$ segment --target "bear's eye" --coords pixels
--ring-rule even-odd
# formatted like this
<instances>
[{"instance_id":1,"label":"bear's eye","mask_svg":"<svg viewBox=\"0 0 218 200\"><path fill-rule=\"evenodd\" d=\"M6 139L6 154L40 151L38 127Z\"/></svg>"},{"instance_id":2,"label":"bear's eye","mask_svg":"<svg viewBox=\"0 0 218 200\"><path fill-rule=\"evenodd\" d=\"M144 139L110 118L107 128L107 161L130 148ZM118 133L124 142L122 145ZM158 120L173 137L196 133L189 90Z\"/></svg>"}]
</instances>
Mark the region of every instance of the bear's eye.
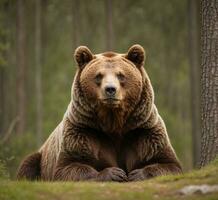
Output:
<instances>
[{"instance_id":1,"label":"bear's eye","mask_svg":"<svg viewBox=\"0 0 218 200\"><path fill-rule=\"evenodd\" d=\"M103 77L104 76L100 73L95 76L95 80L96 84L100 85L98 84L100 84Z\"/></svg>"},{"instance_id":2,"label":"bear's eye","mask_svg":"<svg viewBox=\"0 0 218 200\"><path fill-rule=\"evenodd\" d=\"M118 73L117 76L117 77L120 82L124 82L125 81L125 77L122 73Z\"/></svg>"}]
</instances>

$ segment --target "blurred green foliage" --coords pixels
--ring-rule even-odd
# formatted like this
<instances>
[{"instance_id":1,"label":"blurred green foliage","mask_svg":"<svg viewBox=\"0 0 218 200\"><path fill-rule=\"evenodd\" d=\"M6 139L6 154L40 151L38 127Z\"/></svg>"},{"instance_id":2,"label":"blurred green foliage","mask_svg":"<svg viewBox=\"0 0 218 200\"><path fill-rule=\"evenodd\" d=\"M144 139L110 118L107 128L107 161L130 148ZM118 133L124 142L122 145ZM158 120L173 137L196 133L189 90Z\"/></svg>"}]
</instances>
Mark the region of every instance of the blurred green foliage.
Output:
<instances>
[{"instance_id":1,"label":"blurred green foliage","mask_svg":"<svg viewBox=\"0 0 218 200\"><path fill-rule=\"evenodd\" d=\"M8 180L9 178L9 174L6 166L5 161L1 161L0 159L0 181L3 180Z\"/></svg>"},{"instance_id":2,"label":"blurred green foliage","mask_svg":"<svg viewBox=\"0 0 218 200\"><path fill-rule=\"evenodd\" d=\"M152 1L144 0L124 0L118 1L112 0L114 43L113 50L119 52L126 52L131 45L138 43L145 47L147 58L145 67L151 79L155 93L155 102L166 124L171 141L185 169L190 169L192 165L191 129L190 106L190 88L188 54L188 34L187 1L175 0ZM47 0L44 5L42 37L43 41L42 48L42 84L43 106L43 143L62 118L70 99L71 86L76 68L73 59L73 52L76 45L73 39L73 35L75 31L79 32L78 37L79 45L86 45L95 53L106 51L106 25L105 2L100 0L80 1L69 1ZM34 24L35 20L34 1L25 1L26 11L27 47L28 73L27 84L27 109L28 121L26 133L20 136L15 136L15 130L7 143L0 144L0 160L4 160L10 172L11 177L14 177L17 167L23 156L35 151L38 147L36 139L36 100L34 48ZM16 53L15 49L16 45L16 2L8 0L8 11L1 10L0 20L6 17L7 22L6 26L0 26L0 35L4 34L8 34L7 42L0 42L0 68L7 60L2 59L1 53L6 46L10 44L10 51L8 56L8 60L6 64L8 69L6 75L8 82L8 90L16 95ZM8 118L9 123L15 117L16 101L11 99L15 97L10 94L7 112L11 112ZM79 17L77 20L78 26L73 27L73 6L76 6ZM9 32L5 33L6 27L9 27Z\"/></svg>"}]
</instances>

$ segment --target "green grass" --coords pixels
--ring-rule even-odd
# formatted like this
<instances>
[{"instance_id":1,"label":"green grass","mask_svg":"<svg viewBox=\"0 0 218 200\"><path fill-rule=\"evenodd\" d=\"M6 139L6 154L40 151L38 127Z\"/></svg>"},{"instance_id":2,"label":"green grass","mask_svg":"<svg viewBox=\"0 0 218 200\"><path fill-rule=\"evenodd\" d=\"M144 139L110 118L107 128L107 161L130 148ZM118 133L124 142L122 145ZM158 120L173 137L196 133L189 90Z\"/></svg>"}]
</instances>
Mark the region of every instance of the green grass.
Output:
<instances>
[{"instance_id":1,"label":"green grass","mask_svg":"<svg viewBox=\"0 0 218 200\"><path fill-rule=\"evenodd\" d=\"M0 179L0 200L26 200L24 199L33 200L47 200L51 199L58 200L71 200L69 199L77 200L81 199L88 200L100 200L98 199L107 200L128 200L132 199L137 200L167 199L172 200L184 199L199 200L203 199L218 200L218 192L204 195L196 194L189 196L182 196L177 193L178 190L185 186L193 184L218 184L218 159L208 166L200 170L196 170L182 175L170 176L165 176L141 182L127 183L104 183L82 182L72 183L74 182L55 182L51 183L45 182L32 182L22 181L24 182L11 181L7 179Z\"/></svg>"}]
</instances>

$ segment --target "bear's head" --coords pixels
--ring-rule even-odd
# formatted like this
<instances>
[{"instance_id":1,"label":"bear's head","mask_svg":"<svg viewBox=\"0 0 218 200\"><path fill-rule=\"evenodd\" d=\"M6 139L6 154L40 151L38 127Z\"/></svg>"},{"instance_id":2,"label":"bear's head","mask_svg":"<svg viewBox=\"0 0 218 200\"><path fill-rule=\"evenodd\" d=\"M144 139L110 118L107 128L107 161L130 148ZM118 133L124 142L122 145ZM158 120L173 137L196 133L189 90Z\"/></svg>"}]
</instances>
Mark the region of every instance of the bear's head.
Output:
<instances>
[{"instance_id":1,"label":"bear's head","mask_svg":"<svg viewBox=\"0 0 218 200\"><path fill-rule=\"evenodd\" d=\"M150 81L144 69L145 52L142 46L138 45L133 45L126 54L120 54L112 52L108 52L94 55L87 47L81 46L76 49L74 56L78 66L76 87L73 87L73 93L79 88L81 92L79 95L83 96L86 103L85 107L91 107L96 115L103 130L109 132L120 132L117 130L122 130L124 125L131 113L134 115L136 108L141 109L139 104L143 103L143 107L148 107L145 109L151 109L147 106L151 106L153 99L153 93ZM146 98L148 102L145 102Z\"/></svg>"}]
</instances>

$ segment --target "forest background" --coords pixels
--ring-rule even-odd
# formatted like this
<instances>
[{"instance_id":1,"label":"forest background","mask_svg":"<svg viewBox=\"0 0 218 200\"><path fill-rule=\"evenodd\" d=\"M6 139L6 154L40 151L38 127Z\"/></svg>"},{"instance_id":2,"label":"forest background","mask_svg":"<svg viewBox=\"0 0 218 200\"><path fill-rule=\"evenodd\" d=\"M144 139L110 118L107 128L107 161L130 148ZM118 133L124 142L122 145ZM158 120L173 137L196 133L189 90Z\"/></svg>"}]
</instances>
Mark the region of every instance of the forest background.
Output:
<instances>
[{"instance_id":1,"label":"forest background","mask_svg":"<svg viewBox=\"0 0 218 200\"><path fill-rule=\"evenodd\" d=\"M145 0L88 0L17 0L0 0L0 159L9 171L10 177L14 178L18 164L24 156L38 149L61 120L70 100L70 91L76 67L73 58L74 49L80 45L87 45L95 54L110 50L121 53L125 53L131 45L138 43L146 49L146 57L145 68L149 75L155 91L155 102L164 120L173 146L185 170L189 170L198 164L199 158L200 130L199 82L200 70L195 66L199 66L198 19L197 14L198 6L190 0L155 0L151 1Z\"/></svg>"}]
</instances>

